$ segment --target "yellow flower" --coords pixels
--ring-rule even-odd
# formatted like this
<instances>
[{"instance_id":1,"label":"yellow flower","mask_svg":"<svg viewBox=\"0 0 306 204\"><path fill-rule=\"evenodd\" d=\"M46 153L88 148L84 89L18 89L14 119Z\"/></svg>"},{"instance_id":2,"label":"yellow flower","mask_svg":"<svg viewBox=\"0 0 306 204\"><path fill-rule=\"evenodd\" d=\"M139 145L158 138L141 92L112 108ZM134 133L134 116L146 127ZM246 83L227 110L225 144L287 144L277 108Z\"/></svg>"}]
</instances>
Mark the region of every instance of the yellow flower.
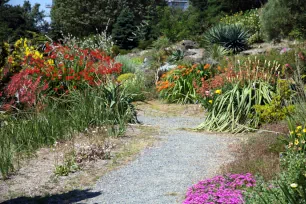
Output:
<instances>
[{"instance_id":1,"label":"yellow flower","mask_svg":"<svg viewBox=\"0 0 306 204\"><path fill-rule=\"evenodd\" d=\"M292 187L290 188L297 188L298 186L298 184L297 183L293 183L289 185Z\"/></svg>"},{"instance_id":2,"label":"yellow flower","mask_svg":"<svg viewBox=\"0 0 306 204\"><path fill-rule=\"evenodd\" d=\"M38 51L35 51L34 54L33 58L36 59L41 59L43 55Z\"/></svg>"},{"instance_id":3,"label":"yellow flower","mask_svg":"<svg viewBox=\"0 0 306 204\"><path fill-rule=\"evenodd\" d=\"M303 133L306 133L306 128L304 128L303 131Z\"/></svg>"},{"instance_id":4,"label":"yellow flower","mask_svg":"<svg viewBox=\"0 0 306 204\"><path fill-rule=\"evenodd\" d=\"M26 48L25 53L26 56L30 55L31 53L29 49L30 48Z\"/></svg>"},{"instance_id":5,"label":"yellow flower","mask_svg":"<svg viewBox=\"0 0 306 204\"><path fill-rule=\"evenodd\" d=\"M25 37L23 44L24 48L28 47L27 46L27 39Z\"/></svg>"},{"instance_id":6,"label":"yellow flower","mask_svg":"<svg viewBox=\"0 0 306 204\"><path fill-rule=\"evenodd\" d=\"M294 144L297 145L299 144L299 140L297 139L296 138Z\"/></svg>"},{"instance_id":7,"label":"yellow flower","mask_svg":"<svg viewBox=\"0 0 306 204\"><path fill-rule=\"evenodd\" d=\"M302 126L297 126L296 129L296 131L298 131L302 129Z\"/></svg>"},{"instance_id":8,"label":"yellow flower","mask_svg":"<svg viewBox=\"0 0 306 204\"><path fill-rule=\"evenodd\" d=\"M214 92L217 94L221 94L223 92L219 89Z\"/></svg>"},{"instance_id":9,"label":"yellow flower","mask_svg":"<svg viewBox=\"0 0 306 204\"><path fill-rule=\"evenodd\" d=\"M208 102L212 104L213 100L209 100Z\"/></svg>"},{"instance_id":10,"label":"yellow flower","mask_svg":"<svg viewBox=\"0 0 306 204\"><path fill-rule=\"evenodd\" d=\"M289 132L291 136L292 135L294 134L294 131L291 131Z\"/></svg>"},{"instance_id":11,"label":"yellow flower","mask_svg":"<svg viewBox=\"0 0 306 204\"><path fill-rule=\"evenodd\" d=\"M49 59L48 61L47 59L47 63L50 65L54 65L54 60L53 59Z\"/></svg>"},{"instance_id":12,"label":"yellow flower","mask_svg":"<svg viewBox=\"0 0 306 204\"><path fill-rule=\"evenodd\" d=\"M21 37L20 39L16 41L14 45L15 47L19 47L21 44L23 39Z\"/></svg>"},{"instance_id":13,"label":"yellow flower","mask_svg":"<svg viewBox=\"0 0 306 204\"><path fill-rule=\"evenodd\" d=\"M297 136L300 137L303 135L301 133L297 133Z\"/></svg>"}]
</instances>

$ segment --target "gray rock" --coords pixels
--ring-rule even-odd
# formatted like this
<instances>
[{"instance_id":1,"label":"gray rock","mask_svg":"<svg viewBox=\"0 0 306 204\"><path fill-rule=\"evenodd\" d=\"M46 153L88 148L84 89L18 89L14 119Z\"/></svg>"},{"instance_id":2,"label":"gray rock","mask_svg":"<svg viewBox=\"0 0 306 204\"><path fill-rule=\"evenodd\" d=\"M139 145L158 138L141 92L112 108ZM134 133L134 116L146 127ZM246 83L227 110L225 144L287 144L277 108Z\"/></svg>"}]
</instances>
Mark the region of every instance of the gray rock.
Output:
<instances>
[{"instance_id":1,"label":"gray rock","mask_svg":"<svg viewBox=\"0 0 306 204\"><path fill-rule=\"evenodd\" d=\"M198 48L199 46L196 42L189 40L184 40L180 43L184 48L185 50Z\"/></svg>"},{"instance_id":2,"label":"gray rock","mask_svg":"<svg viewBox=\"0 0 306 204\"><path fill-rule=\"evenodd\" d=\"M166 64L160 67L159 70L160 71L168 71L176 67L178 65L172 65L168 63L166 63Z\"/></svg>"},{"instance_id":3,"label":"gray rock","mask_svg":"<svg viewBox=\"0 0 306 204\"><path fill-rule=\"evenodd\" d=\"M266 52L266 49L264 48L257 48L253 49L247 50L241 52L240 54L245 55L251 55L262 54Z\"/></svg>"},{"instance_id":4,"label":"gray rock","mask_svg":"<svg viewBox=\"0 0 306 204\"><path fill-rule=\"evenodd\" d=\"M185 52L185 56L184 56L183 60L188 61L192 63L200 63L204 60L205 54L205 49L201 48L199 49L190 49Z\"/></svg>"}]
</instances>

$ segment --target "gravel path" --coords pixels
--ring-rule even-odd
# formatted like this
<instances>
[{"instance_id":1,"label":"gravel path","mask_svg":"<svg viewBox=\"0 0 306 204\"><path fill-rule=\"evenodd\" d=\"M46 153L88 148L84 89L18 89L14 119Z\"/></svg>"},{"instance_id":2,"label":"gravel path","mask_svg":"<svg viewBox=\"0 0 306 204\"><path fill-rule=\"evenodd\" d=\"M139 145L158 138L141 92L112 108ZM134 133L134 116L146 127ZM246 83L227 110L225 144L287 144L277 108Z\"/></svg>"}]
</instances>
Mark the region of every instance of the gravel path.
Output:
<instances>
[{"instance_id":1,"label":"gravel path","mask_svg":"<svg viewBox=\"0 0 306 204\"><path fill-rule=\"evenodd\" d=\"M86 201L86 203L126 204L167 204L182 203L187 188L199 180L213 176L222 164L232 159L232 157L228 152L228 144L233 142L233 136L229 136L199 133L178 129L183 128L194 127L202 122L204 118L192 117L171 117L149 116L142 114L138 119L145 124L159 127L161 142L154 147L144 150L140 156L135 160L121 169L110 172L99 180L93 190L95 192L100 192L100 195Z\"/></svg>"}]
</instances>

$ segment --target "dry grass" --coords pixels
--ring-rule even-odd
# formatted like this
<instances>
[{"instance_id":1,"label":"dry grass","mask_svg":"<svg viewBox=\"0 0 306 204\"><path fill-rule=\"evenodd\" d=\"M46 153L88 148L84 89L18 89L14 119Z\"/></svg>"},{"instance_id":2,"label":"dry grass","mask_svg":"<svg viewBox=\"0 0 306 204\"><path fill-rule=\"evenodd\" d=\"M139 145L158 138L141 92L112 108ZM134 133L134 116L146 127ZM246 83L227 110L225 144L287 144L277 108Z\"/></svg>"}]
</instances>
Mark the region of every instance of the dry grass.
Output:
<instances>
[{"instance_id":1,"label":"dry grass","mask_svg":"<svg viewBox=\"0 0 306 204\"><path fill-rule=\"evenodd\" d=\"M232 173L251 173L254 175L261 175L265 180L269 180L276 176L280 170L279 163L279 153L283 151L284 147L280 140L278 139L280 136L276 134L270 133L262 133L260 134L256 133L248 136L245 141L235 145L232 150L236 156L235 160L223 166L221 170L221 174Z\"/></svg>"},{"instance_id":2,"label":"dry grass","mask_svg":"<svg viewBox=\"0 0 306 204\"><path fill-rule=\"evenodd\" d=\"M156 140L156 136L158 133L158 128L149 126L133 125L127 129L125 136L116 138L110 138L106 141L104 137L100 135L93 136L92 134L88 135L81 134L75 137L71 141L59 142L57 147L43 148L36 152L36 157L23 162L22 167L18 172L9 179L5 181L0 181L0 202L22 196L26 197L45 196L64 193L77 189L86 189L92 185L102 176L106 173L114 169L119 168L135 158L138 153L145 148L153 145ZM106 142L112 146L110 160L103 160L99 159L95 161L87 162L83 164L81 170L70 174L67 176L58 176L54 175L55 165L63 160L64 155L72 149L74 149L78 146L88 146L92 144L103 144Z\"/></svg>"}]
</instances>

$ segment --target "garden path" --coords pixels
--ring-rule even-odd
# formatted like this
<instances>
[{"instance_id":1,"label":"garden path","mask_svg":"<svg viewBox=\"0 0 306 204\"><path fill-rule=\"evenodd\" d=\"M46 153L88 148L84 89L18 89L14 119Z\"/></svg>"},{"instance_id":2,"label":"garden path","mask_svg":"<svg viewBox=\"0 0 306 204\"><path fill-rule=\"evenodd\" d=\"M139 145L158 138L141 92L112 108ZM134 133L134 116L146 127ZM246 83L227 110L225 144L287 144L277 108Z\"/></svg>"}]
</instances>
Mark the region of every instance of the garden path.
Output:
<instances>
[{"instance_id":1,"label":"garden path","mask_svg":"<svg viewBox=\"0 0 306 204\"><path fill-rule=\"evenodd\" d=\"M229 152L229 145L236 142L237 138L233 136L194 132L182 128L189 128L194 127L202 122L204 113L196 108L190 115L190 106L182 106L174 107L178 111L173 115L173 108L164 104L163 111L159 108L152 108L154 104L148 104L139 113L139 120L145 125L156 126L160 131L158 144L151 148L145 149L134 161L119 169L111 172L99 179L92 191L102 193L98 196L87 200L85 203L128 204L166 204L181 203L188 187L202 179L204 179L215 175L221 165L233 159L233 156Z\"/></svg>"}]
</instances>

